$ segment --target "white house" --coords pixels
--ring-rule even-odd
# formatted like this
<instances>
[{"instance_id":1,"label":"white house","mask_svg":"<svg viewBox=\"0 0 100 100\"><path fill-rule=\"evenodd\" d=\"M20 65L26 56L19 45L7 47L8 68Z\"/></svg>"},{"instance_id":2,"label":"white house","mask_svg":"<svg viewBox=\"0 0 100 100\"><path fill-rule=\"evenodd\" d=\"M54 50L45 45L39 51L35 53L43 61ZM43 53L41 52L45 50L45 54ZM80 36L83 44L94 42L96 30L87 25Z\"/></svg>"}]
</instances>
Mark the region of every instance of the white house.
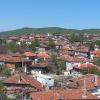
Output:
<instances>
[{"instance_id":1,"label":"white house","mask_svg":"<svg viewBox=\"0 0 100 100\"><path fill-rule=\"evenodd\" d=\"M35 77L37 80L38 81L44 85L45 86L51 87L54 86L54 79L52 77L45 75L41 74L37 74L32 76Z\"/></svg>"},{"instance_id":2,"label":"white house","mask_svg":"<svg viewBox=\"0 0 100 100\"><path fill-rule=\"evenodd\" d=\"M66 72L65 70L64 75L70 75L71 73L72 68L73 70L73 64L70 62L66 62Z\"/></svg>"}]
</instances>

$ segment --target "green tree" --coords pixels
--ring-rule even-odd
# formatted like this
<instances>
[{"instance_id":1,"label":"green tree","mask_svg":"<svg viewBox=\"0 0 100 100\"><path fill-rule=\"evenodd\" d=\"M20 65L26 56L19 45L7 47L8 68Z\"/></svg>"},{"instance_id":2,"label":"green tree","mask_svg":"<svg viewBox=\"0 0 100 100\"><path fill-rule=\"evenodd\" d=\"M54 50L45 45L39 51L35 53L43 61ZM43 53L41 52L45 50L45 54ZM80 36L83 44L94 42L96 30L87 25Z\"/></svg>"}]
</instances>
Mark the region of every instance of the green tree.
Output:
<instances>
[{"instance_id":1,"label":"green tree","mask_svg":"<svg viewBox=\"0 0 100 100\"><path fill-rule=\"evenodd\" d=\"M93 68L85 68L81 69L81 73L84 74L89 74L87 73L93 74L100 75L100 70L99 70L95 67L91 67Z\"/></svg>"},{"instance_id":2,"label":"green tree","mask_svg":"<svg viewBox=\"0 0 100 100\"><path fill-rule=\"evenodd\" d=\"M65 68L65 62L57 59L57 55L53 54L51 54L51 59L50 57L48 69L51 73L56 73L58 75L62 73L62 70L66 69Z\"/></svg>"},{"instance_id":3,"label":"green tree","mask_svg":"<svg viewBox=\"0 0 100 100\"><path fill-rule=\"evenodd\" d=\"M51 48L55 47L55 43L54 43L53 39L49 38L48 46Z\"/></svg>"},{"instance_id":4,"label":"green tree","mask_svg":"<svg viewBox=\"0 0 100 100\"><path fill-rule=\"evenodd\" d=\"M100 66L100 58L95 61L94 62L95 65Z\"/></svg>"},{"instance_id":5,"label":"green tree","mask_svg":"<svg viewBox=\"0 0 100 100\"><path fill-rule=\"evenodd\" d=\"M69 41L73 42L71 43L75 42L79 42L83 43L84 39L85 39L83 34L79 33L81 34L71 34L69 38Z\"/></svg>"},{"instance_id":6,"label":"green tree","mask_svg":"<svg viewBox=\"0 0 100 100\"><path fill-rule=\"evenodd\" d=\"M93 41L90 45L89 50L92 51L94 50L94 45Z\"/></svg>"},{"instance_id":7,"label":"green tree","mask_svg":"<svg viewBox=\"0 0 100 100\"><path fill-rule=\"evenodd\" d=\"M97 40L93 43L96 44L100 49L100 40Z\"/></svg>"},{"instance_id":8,"label":"green tree","mask_svg":"<svg viewBox=\"0 0 100 100\"><path fill-rule=\"evenodd\" d=\"M40 44L41 43L37 40L39 39L34 38L36 39L32 42L31 43L29 46L29 48L33 51L37 50L36 49L36 46L37 48Z\"/></svg>"},{"instance_id":9,"label":"green tree","mask_svg":"<svg viewBox=\"0 0 100 100\"><path fill-rule=\"evenodd\" d=\"M35 38L34 43L37 48L40 44L40 43L37 38Z\"/></svg>"},{"instance_id":10,"label":"green tree","mask_svg":"<svg viewBox=\"0 0 100 100\"><path fill-rule=\"evenodd\" d=\"M5 46L6 50L12 52L14 52L15 51L17 47L15 43L11 42L10 43L6 43Z\"/></svg>"},{"instance_id":11,"label":"green tree","mask_svg":"<svg viewBox=\"0 0 100 100\"><path fill-rule=\"evenodd\" d=\"M27 48L27 44L25 42L21 42L21 47L23 48Z\"/></svg>"},{"instance_id":12,"label":"green tree","mask_svg":"<svg viewBox=\"0 0 100 100\"><path fill-rule=\"evenodd\" d=\"M11 75L11 70L9 69L4 65L0 65L0 75L4 76L8 76L7 77Z\"/></svg>"},{"instance_id":13,"label":"green tree","mask_svg":"<svg viewBox=\"0 0 100 100\"><path fill-rule=\"evenodd\" d=\"M5 90L4 85L2 81L0 81L0 100L8 100L6 94L5 95L6 92L6 88Z\"/></svg>"}]
</instances>

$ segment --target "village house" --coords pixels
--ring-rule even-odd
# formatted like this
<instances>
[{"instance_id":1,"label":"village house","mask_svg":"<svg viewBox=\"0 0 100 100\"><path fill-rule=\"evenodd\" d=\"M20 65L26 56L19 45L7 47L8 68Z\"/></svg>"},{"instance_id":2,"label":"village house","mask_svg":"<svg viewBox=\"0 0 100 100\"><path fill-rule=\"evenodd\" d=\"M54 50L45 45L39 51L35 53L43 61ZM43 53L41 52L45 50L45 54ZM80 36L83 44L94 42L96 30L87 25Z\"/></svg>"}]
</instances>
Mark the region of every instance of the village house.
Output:
<instances>
[{"instance_id":1,"label":"village house","mask_svg":"<svg viewBox=\"0 0 100 100\"><path fill-rule=\"evenodd\" d=\"M81 63L75 64L74 63L73 68L80 71L85 68L87 68L89 72L89 69L92 69L95 68L93 69L97 68L95 69L100 70L100 68L94 64L92 63L87 62L85 63Z\"/></svg>"},{"instance_id":2,"label":"village house","mask_svg":"<svg viewBox=\"0 0 100 100\"><path fill-rule=\"evenodd\" d=\"M35 79L33 77L23 74L17 74L13 75L4 80L3 82L6 89L6 94L8 98L13 99L17 99L19 97L23 98L20 100L24 100L29 99L29 93L34 92L36 92L44 90L43 87L43 85Z\"/></svg>"},{"instance_id":3,"label":"village house","mask_svg":"<svg viewBox=\"0 0 100 100\"><path fill-rule=\"evenodd\" d=\"M95 95L98 95L98 98L100 98L100 76L99 76L92 74L85 74L87 75L83 75L79 77L70 79L70 83L68 84L67 85L68 88L71 89L85 89L83 90L88 91Z\"/></svg>"},{"instance_id":4,"label":"village house","mask_svg":"<svg viewBox=\"0 0 100 100\"><path fill-rule=\"evenodd\" d=\"M94 50L92 53L91 51L91 59L99 59L100 57L100 49L96 49L98 50Z\"/></svg>"},{"instance_id":5,"label":"village house","mask_svg":"<svg viewBox=\"0 0 100 100\"><path fill-rule=\"evenodd\" d=\"M79 70L75 69L73 66L73 65L78 64L87 63L85 62L90 62L90 60L84 57L80 56L73 56L65 55L61 55L57 58L66 62L66 66L64 67L66 67L66 71L64 72L66 76L67 75L76 74L76 75L80 74Z\"/></svg>"},{"instance_id":6,"label":"village house","mask_svg":"<svg viewBox=\"0 0 100 100\"><path fill-rule=\"evenodd\" d=\"M33 76L36 80L37 78L37 82L38 81L42 84L47 88L48 88L48 89L53 87L54 85L54 79L50 76L42 74L33 74Z\"/></svg>"},{"instance_id":7,"label":"village house","mask_svg":"<svg viewBox=\"0 0 100 100\"><path fill-rule=\"evenodd\" d=\"M30 94L31 100L38 100L36 99L41 100L73 100L71 99L79 100L84 99L82 100L93 99L98 99L98 97L88 92L86 92L86 95L82 89L77 89L75 90L50 90L41 92L33 93L35 92L31 93Z\"/></svg>"},{"instance_id":8,"label":"village house","mask_svg":"<svg viewBox=\"0 0 100 100\"><path fill-rule=\"evenodd\" d=\"M14 54L13 56L8 54L0 54L0 64L4 64L5 65L10 69L11 69L11 73L15 73L17 71L23 69L26 73L27 71L27 65L28 67L31 63L31 60L29 60L19 57L14 57Z\"/></svg>"},{"instance_id":9,"label":"village house","mask_svg":"<svg viewBox=\"0 0 100 100\"><path fill-rule=\"evenodd\" d=\"M11 36L6 38L6 42L9 43L14 42L12 43L17 43L17 42L19 39L19 37L15 36Z\"/></svg>"},{"instance_id":10,"label":"village house","mask_svg":"<svg viewBox=\"0 0 100 100\"><path fill-rule=\"evenodd\" d=\"M39 62L37 63L32 63L32 66L31 64L29 68L32 75L33 74L43 74L44 72L44 74L48 72L48 67L47 69L48 63L46 62Z\"/></svg>"}]
</instances>

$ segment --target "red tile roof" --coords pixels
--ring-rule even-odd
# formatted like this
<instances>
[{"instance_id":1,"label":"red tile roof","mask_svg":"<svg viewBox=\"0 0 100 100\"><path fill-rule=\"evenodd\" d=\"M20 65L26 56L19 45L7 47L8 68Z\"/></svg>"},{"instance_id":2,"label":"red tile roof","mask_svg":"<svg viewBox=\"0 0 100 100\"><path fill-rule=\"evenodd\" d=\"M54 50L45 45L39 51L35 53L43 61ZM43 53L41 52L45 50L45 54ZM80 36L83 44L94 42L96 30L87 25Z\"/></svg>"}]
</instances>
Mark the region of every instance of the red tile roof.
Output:
<instances>
[{"instance_id":1,"label":"red tile roof","mask_svg":"<svg viewBox=\"0 0 100 100\"><path fill-rule=\"evenodd\" d=\"M35 56L37 55L31 52L25 52L24 55L25 56L30 57Z\"/></svg>"},{"instance_id":2,"label":"red tile roof","mask_svg":"<svg viewBox=\"0 0 100 100\"><path fill-rule=\"evenodd\" d=\"M34 87L39 90L43 90L42 84L32 77L22 74L16 74L14 75L13 75L9 77L5 80L4 79L4 83L10 84L14 84L17 85L15 84L24 85L31 85L29 86Z\"/></svg>"},{"instance_id":3,"label":"red tile roof","mask_svg":"<svg viewBox=\"0 0 100 100\"><path fill-rule=\"evenodd\" d=\"M96 54L100 55L100 49L93 51L93 54L98 55Z\"/></svg>"},{"instance_id":4,"label":"red tile roof","mask_svg":"<svg viewBox=\"0 0 100 100\"><path fill-rule=\"evenodd\" d=\"M22 59L19 57L13 57L12 55L6 54L0 54L0 61L5 62L14 62L15 63L24 61L22 62L30 62L30 60Z\"/></svg>"},{"instance_id":5,"label":"red tile roof","mask_svg":"<svg viewBox=\"0 0 100 100\"><path fill-rule=\"evenodd\" d=\"M40 92L31 93L30 95L32 99L33 100L68 100L77 99L75 100L83 99L83 91L78 89L74 90L52 90ZM86 98L85 99L91 99L96 99L97 97L88 92L86 92Z\"/></svg>"},{"instance_id":6,"label":"red tile roof","mask_svg":"<svg viewBox=\"0 0 100 100\"><path fill-rule=\"evenodd\" d=\"M70 62L89 62L90 60L84 57L80 56L74 56L64 55L60 55L59 59L64 60Z\"/></svg>"},{"instance_id":7,"label":"red tile roof","mask_svg":"<svg viewBox=\"0 0 100 100\"><path fill-rule=\"evenodd\" d=\"M95 56L93 57L100 58L100 49L99 49L97 50L96 50L92 52L91 53Z\"/></svg>"},{"instance_id":8,"label":"red tile roof","mask_svg":"<svg viewBox=\"0 0 100 100\"><path fill-rule=\"evenodd\" d=\"M38 58L49 58L49 54L48 56L47 52L39 52L37 55Z\"/></svg>"},{"instance_id":9,"label":"red tile roof","mask_svg":"<svg viewBox=\"0 0 100 100\"><path fill-rule=\"evenodd\" d=\"M78 69L89 68L95 68L93 67L97 68L97 66L92 63L84 63L80 64L74 64L73 67Z\"/></svg>"},{"instance_id":10,"label":"red tile roof","mask_svg":"<svg viewBox=\"0 0 100 100\"><path fill-rule=\"evenodd\" d=\"M100 86L100 76L96 76L93 74L86 74L88 75L79 76L81 77L71 79L71 81L74 81L69 83L69 84L66 85L69 87L74 88L83 89L84 87L84 80L85 82L85 88L89 90L90 89L96 88L94 87L96 86Z\"/></svg>"}]
</instances>

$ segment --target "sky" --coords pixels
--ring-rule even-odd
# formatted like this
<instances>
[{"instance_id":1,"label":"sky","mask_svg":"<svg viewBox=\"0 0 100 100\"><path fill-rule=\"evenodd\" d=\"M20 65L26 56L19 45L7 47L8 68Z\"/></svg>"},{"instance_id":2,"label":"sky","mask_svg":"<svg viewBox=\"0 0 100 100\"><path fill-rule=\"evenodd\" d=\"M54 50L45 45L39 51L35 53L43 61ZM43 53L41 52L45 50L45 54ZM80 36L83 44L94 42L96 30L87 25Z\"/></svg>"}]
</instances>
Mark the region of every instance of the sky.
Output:
<instances>
[{"instance_id":1,"label":"sky","mask_svg":"<svg viewBox=\"0 0 100 100\"><path fill-rule=\"evenodd\" d=\"M100 0L0 0L0 31L3 31L16 29L26 27L31 27L35 28L42 27L58 27L69 28L78 29L95 28L100 28Z\"/></svg>"}]
</instances>

